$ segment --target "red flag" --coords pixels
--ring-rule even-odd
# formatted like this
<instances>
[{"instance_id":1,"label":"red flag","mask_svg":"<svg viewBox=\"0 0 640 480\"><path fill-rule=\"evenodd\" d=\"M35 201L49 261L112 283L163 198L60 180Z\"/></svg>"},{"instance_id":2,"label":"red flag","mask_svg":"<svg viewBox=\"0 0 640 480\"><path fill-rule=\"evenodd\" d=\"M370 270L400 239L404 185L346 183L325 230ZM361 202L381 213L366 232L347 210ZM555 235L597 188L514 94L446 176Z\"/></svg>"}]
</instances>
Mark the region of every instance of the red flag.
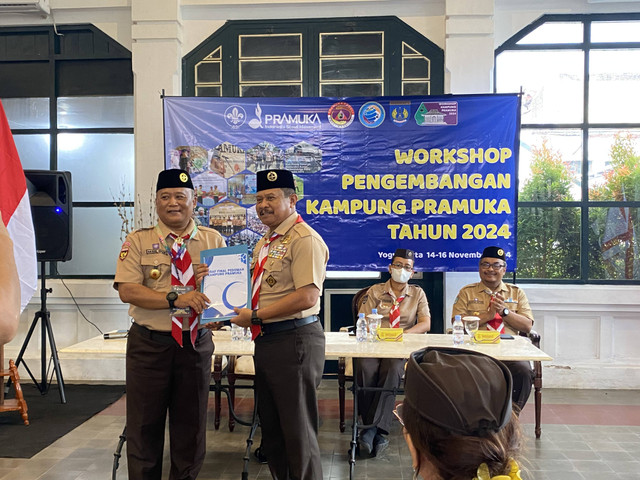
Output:
<instances>
[{"instance_id":1,"label":"red flag","mask_svg":"<svg viewBox=\"0 0 640 480\"><path fill-rule=\"evenodd\" d=\"M25 176L5 113L0 101L0 212L4 223L14 244L14 255L21 286L21 310L25 308L37 288L37 262L34 232L28 193Z\"/></svg>"}]
</instances>

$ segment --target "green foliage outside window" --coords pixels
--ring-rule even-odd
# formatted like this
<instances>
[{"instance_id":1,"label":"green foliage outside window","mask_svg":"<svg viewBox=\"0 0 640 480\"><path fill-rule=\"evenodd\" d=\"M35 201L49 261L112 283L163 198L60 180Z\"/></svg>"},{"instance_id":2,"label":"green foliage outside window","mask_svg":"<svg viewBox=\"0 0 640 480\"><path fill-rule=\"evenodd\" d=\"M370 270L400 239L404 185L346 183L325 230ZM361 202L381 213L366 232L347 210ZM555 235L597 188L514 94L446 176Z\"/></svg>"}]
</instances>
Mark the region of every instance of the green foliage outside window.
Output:
<instances>
[{"instance_id":1,"label":"green foliage outside window","mask_svg":"<svg viewBox=\"0 0 640 480\"><path fill-rule=\"evenodd\" d=\"M640 248L637 232L639 223L638 216L638 208L622 207L591 208L589 214L590 227L589 254L590 278L601 279L640 279ZM610 152L610 169L604 173L604 182L590 189L588 198L592 201L640 201L640 155L635 151L636 137L628 132L619 132L615 137Z\"/></svg>"},{"instance_id":2,"label":"green foliage outside window","mask_svg":"<svg viewBox=\"0 0 640 480\"><path fill-rule=\"evenodd\" d=\"M518 213L518 273L523 278L554 278L575 279L580 277L580 216L578 208L568 207L521 207ZM573 200L570 192L573 176L568 166L563 160L559 152L551 151L545 139L541 146L532 148L531 177L526 181L519 195L519 201L552 202Z\"/></svg>"}]
</instances>

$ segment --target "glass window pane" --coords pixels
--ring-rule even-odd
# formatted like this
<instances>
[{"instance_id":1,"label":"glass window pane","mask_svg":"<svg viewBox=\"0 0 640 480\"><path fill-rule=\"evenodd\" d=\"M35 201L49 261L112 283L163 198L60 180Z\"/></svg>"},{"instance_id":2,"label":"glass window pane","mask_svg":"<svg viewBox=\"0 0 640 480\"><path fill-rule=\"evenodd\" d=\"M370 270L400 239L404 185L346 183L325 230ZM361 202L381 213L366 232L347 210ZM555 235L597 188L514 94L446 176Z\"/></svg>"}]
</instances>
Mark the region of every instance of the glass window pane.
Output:
<instances>
[{"instance_id":1,"label":"glass window pane","mask_svg":"<svg viewBox=\"0 0 640 480\"><path fill-rule=\"evenodd\" d=\"M221 80L221 62L204 62L196 65L196 83L219 83Z\"/></svg>"},{"instance_id":2,"label":"glass window pane","mask_svg":"<svg viewBox=\"0 0 640 480\"><path fill-rule=\"evenodd\" d=\"M196 96L201 96L218 97L222 96L221 90L221 86L196 86Z\"/></svg>"},{"instance_id":3,"label":"glass window pane","mask_svg":"<svg viewBox=\"0 0 640 480\"><path fill-rule=\"evenodd\" d=\"M618 21L614 22L593 22L591 25L591 42L640 42L640 22L636 21Z\"/></svg>"},{"instance_id":4,"label":"glass window pane","mask_svg":"<svg viewBox=\"0 0 640 480\"><path fill-rule=\"evenodd\" d=\"M241 85L241 96L246 97L302 97L302 92L301 85Z\"/></svg>"},{"instance_id":5,"label":"glass window pane","mask_svg":"<svg viewBox=\"0 0 640 480\"><path fill-rule=\"evenodd\" d=\"M115 275L115 268L122 241L120 235L122 224L122 219L116 207L92 208L76 207L73 212L72 259L68 262L57 262L58 272L62 275ZM133 213L133 208L128 208L129 219Z\"/></svg>"},{"instance_id":6,"label":"glass window pane","mask_svg":"<svg viewBox=\"0 0 640 480\"><path fill-rule=\"evenodd\" d=\"M419 55L419 52L407 44L403 42L402 45L402 54L405 55Z\"/></svg>"},{"instance_id":7,"label":"glass window pane","mask_svg":"<svg viewBox=\"0 0 640 480\"><path fill-rule=\"evenodd\" d=\"M364 59L325 59L321 60L321 80L346 80L369 79L383 79L382 68L383 62L381 58L368 58Z\"/></svg>"},{"instance_id":8,"label":"glass window pane","mask_svg":"<svg viewBox=\"0 0 640 480\"><path fill-rule=\"evenodd\" d=\"M522 129L520 141L519 172L519 201L569 201L581 199L582 151L582 134L580 130L544 130Z\"/></svg>"},{"instance_id":9,"label":"glass window pane","mask_svg":"<svg viewBox=\"0 0 640 480\"><path fill-rule=\"evenodd\" d=\"M640 209L619 207L605 207L601 208L589 208L589 215L589 275L590 279L621 280L640 280L640 243L638 239L638 230L640 226Z\"/></svg>"},{"instance_id":10,"label":"glass window pane","mask_svg":"<svg viewBox=\"0 0 640 480\"><path fill-rule=\"evenodd\" d=\"M240 36L240 58L255 57L301 57L301 35L296 34L294 35L269 35L247 36Z\"/></svg>"},{"instance_id":11,"label":"glass window pane","mask_svg":"<svg viewBox=\"0 0 640 480\"><path fill-rule=\"evenodd\" d=\"M383 53L383 32L373 32L369 33L340 33L320 34L321 50L321 56L327 56L356 55L374 55Z\"/></svg>"},{"instance_id":12,"label":"glass window pane","mask_svg":"<svg viewBox=\"0 0 640 480\"><path fill-rule=\"evenodd\" d=\"M579 43L583 41L583 26L581 22L549 22L540 26L517 42L519 44L535 44L568 43Z\"/></svg>"},{"instance_id":13,"label":"glass window pane","mask_svg":"<svg viewBox=\"0 0 640 480\"><path fill-rule=\"evenodd\" d=\"M266 82L273 81L301 81L301 60L276 60L274 61L240 61L240 78L241 82L251 82L262 81Z\"/></svg>"},{"instance_id":14,"label":"glass window pane","mask_svg":"<svg viewBox=\"0 0 640 480\"><path fill-rule=\"evenodd\" d=\"M49 98L6 98L1 100L11 129L41 129L50 127L49 114Z\"/></svg>"},{"instance_id":15,"label":"glass window pane","mask_svg":"<svg viewBox=\"0 0 640 480\"><path fill-rule=\"evenodd\" d=\"M524 93L522 108L524 123L580 123L583 118L583 53L579 51L507 51L500 54L496 61L497 74L496 83L498 93L508 93L519 92L522 86Z\"/></svg>"},{"instance_id":16,"label":"glass window pane","mask_svg":"<svg viewBox=\"0 0 640 480\"><path fill-rule=\"evenodd\" d=\"M518 277L523 278L560 279L577 279L580 275L580 209L572 207L519 207L518 212Z\"/></svg>"},{"instance_id":17,"label":"glass window pane","mask_svg":"<svg viewBox=\"0 0 640 480\"><path fill-rule=\"evenodd\" d=\"M133 96L108 96L104 97L59 97L57 118L59 128L133 128Z\"/></svg>"},{"instance_id":18,"label":"glass window pane","mask_svg":"<svg viewBox=\"0 0 640 480\"><path fill-rule=\"evenodd\" d=\"M383 87L381 83L367 84L369 83L349 83L347 84L321 84L321 96L332 97L372 96L378 96L382 95Z\"/></svg>"},{"instance_id":19,"label":"glass window pane","mask_svg":"<svg viewBox=\"0 0 640 480\"><path fill-rule=\"evenodd\" d=\"M72 172L72 189L74 202L89 201L104 201L111 202L120 197L119 193L123 190L126 194L126 200L132 201L134 188L134 134L58 134L58 165L60 170L67 170Z\"/></svg>"},{"instance_id":20,"label":"glass window pane","mask_svg":"<svg viewBox=\"0 0 640 480\"><path fill-rule=\"evenodd\" d=\"M402 89L402 95L408 96L413 95L429 95L430 87L429 82L422 82L418 83L414 82L403 82Z\"/></svg>"},{"instance_id":21,"label":"glass window pane","mask_svg":"<svg viewBox=\"0 0 640 480\"><path fill-rule=\"evenodd\" d=\"M640 62L640 49L632 50L615 50L591 51L589 69L589 121L596 123L640 123Z\"/></svg>"},{"instance_id":22,"label":"glass window pane","mask_svg":"<svg viewBox=\"0 0 640 480\"><path fill-rule=\"evenodd\" d=\"M588 161L589 177L589 200L597 200L640 201L640 130L616 130L594 129L589 132L589 157Z\"/></svg>"},{"instance_id":23,"label":"glass window pane","mask_svg":"<svg viewBox=\"0 0 640 480\"><path fill-rule=\"evenodd\" d=\"M403 58L403 79L430 79L430 63L428 59L424 58Z\"/></svg>"},{"instance_id":24,"label":"glass window pane","mask_svg":"<svg viewBox=\"0 0 640 480\"><path fill-rule=\"evenodd\" d=\"M50 167L50 136L47 134L38 134L36 135L14 135L14 139L16 146L22 165L23 169L33 169L48 170Z\"/></svg>"}]
</instances>

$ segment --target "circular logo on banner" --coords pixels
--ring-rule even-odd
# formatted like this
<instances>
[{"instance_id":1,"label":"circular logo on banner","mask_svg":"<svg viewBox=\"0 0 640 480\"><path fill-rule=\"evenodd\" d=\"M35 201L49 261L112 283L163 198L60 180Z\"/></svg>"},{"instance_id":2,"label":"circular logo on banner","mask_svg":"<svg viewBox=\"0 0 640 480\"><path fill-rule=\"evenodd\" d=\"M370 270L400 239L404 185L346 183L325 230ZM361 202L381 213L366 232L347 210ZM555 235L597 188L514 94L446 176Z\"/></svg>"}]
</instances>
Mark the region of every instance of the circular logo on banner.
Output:
<instances>
[{"instance_id":1,"label":"circular logo on banner","mask_svg":"<svg viewBox=\"0 0 640 480\"><path fill-rule=\"evenodd\" d=\"M186 183L188 181L188 177L186 173L180 173L179 178L183 183Z\"/></svg>"},{"instance_id":2,"label":"circular logo on banner","mask_svg":"<svg viewBox=\"0 0 640 480\"><path fill-rule=\"evenodd\" d=\"M277 173L273 171L271 171L267 173L267 179L272 182L276 180L277 178Z\"/></svg>"},{"instance_id":3,"label":"circular logo on banner","mask_svg":"<svg viewBox=\"0 0 640 480\"><path fill-rule=\"evenodd\" d=\"M234 129L241 127L245 123L247 115L243 107L239 105L230 105L225 111L224 115L224 119L227 124Z\"/></svg>"},{"instance_id":4,"label":"circular logo on banner","mask_svg":"<svg viewBox=\"0 0 640 480\"><path fill-rule=\"evenodd\" d=\"M337 128L345 128L349 126L353 121L355 113L353 108L349 104L345 102L338 102L331 106L328 112L328 119L331 125Z\"/></svg>"},{"instance_id":5,"label":"circular logo on banner","mask_svg":"<svg viewBox=\"0 0 640 480\"><path fill-rule=\"evenodd\" d=\"M359 120L365 127L370 128L375 128L381 125L385 118L385 112L383 108L379 103L375 102L368 102L363 104L359 111L358 116Z\"/></svg>"}]
</instances>

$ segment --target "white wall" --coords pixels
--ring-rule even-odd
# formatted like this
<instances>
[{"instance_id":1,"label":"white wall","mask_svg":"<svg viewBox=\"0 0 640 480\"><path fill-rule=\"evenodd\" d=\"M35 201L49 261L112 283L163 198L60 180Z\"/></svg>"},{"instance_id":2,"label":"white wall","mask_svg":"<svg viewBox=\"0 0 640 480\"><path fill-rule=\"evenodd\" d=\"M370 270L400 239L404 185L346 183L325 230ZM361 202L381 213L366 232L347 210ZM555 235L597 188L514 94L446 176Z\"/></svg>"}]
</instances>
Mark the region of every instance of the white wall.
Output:
<instances>
[{"instance_id":1,"label":"white wall","mask_svg":"<svg viewBox=\"0 0 640 480\"><path fill-rule=\"evenodd\" d=\"M494 48L544 13L595 13L640 11L640 2L605 3L574 0L355 0L351 1L249 0L94 0L51 0L53 16L46 18L11 15L0 15L0 26L41 24L92 23L132 51L135 87L136 191L147 195L158 171L163 168L162 120L160 92L163 88L168 95L181 95L181 59L228 20L251 19L313 18L396 15L445 50L446 90L452 93L491 92ZM535 329L542 334L542 348L555 359L544 367L544 385L571 388L640 388L640 350L636 345L636 333L640 331L640 289L636 287L581 285L525 285L536 319ZM127 307L121 304L109 281L91 280L67 280L68 285L86 316L104 331L128 327ZM99 333L82 318L60 280L50 280L48 285L54 288L47 302L57 344L60 349ZM7 356L15 358L35 313L41 305L37 295L26 311L17 338L6 347ZM476 274L447 274L445 289L447 312L460 287L477 279ZM39 371L39 328L27 351L31 367Z\"/></svg>"}]
</instances>

